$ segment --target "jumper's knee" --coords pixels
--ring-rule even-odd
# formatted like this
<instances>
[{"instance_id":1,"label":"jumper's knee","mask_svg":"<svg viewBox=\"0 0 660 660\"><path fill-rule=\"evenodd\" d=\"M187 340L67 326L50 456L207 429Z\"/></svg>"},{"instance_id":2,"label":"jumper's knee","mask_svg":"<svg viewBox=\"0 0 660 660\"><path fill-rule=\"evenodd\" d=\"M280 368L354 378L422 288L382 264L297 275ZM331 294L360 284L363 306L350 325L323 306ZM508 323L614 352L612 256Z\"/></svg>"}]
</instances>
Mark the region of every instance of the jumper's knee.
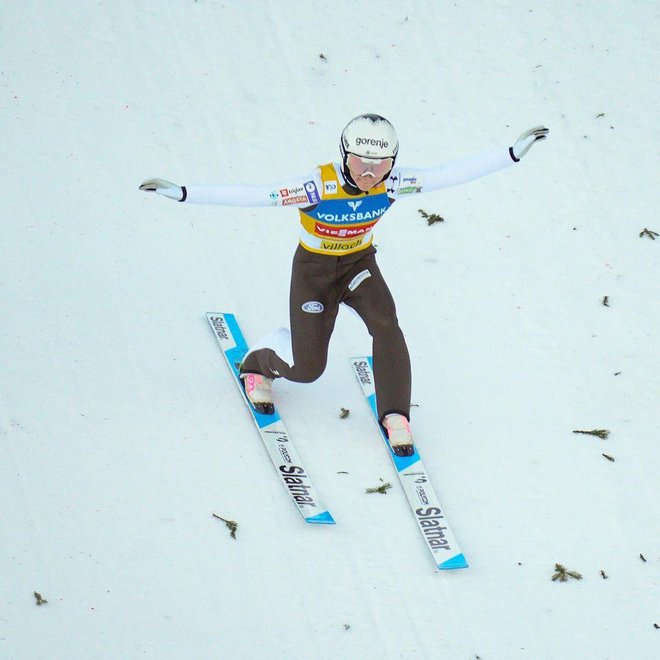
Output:
<instances>
[{"instance_id":1,"label":"jumper's knee","mask_svg":"<svg viewBox=\"0 0 660 660\"><path fill-rule=\"evenodd\" d=\"M288 378L296 382L303 383L311 383L318 379L323 373L326 367L326 359L303 363L296 362Z\"/></svg>"},{"instance_id":2,"label":"jumper's knee","mask_svg":"<svg viewBox=\"0 0 660 660\"><path fill-rule=\"evenodd\" d=\"M370 335L373 337L379 336L385 336L393 334L397 334L401 332L396 315L379 315L371 319L367 327Z\"/></svg>"}]
</instances>

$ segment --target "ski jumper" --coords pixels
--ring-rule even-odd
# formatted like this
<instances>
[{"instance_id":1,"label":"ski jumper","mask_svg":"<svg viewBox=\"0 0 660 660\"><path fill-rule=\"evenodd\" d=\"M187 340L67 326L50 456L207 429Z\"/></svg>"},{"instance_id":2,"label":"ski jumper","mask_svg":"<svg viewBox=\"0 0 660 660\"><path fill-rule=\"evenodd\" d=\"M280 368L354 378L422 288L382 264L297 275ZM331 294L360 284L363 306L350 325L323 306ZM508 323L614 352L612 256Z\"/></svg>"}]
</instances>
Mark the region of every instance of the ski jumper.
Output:
<instances>
[{"instance_id":1,"label":"ski jumper","mask_svg":"<svg viewBox=\"0 0 660 660\"><path fill-rule=\"evenodd\" d=\"M285 348L266 342L248 354L241 368L243 373L259 373L271 378L283 377L296 382L312 382L322 374L326 365L328 348L340 304L347 304L362 318L373 341L372 351L378 415L381 422L388 413L399 413L409 419L411 390L411 370L408 350L398 322L394 301L376 262L372 238L373 228L395 200L401 197L459 184L509 166L514 163L507 147L432 168L394 168L385 180L367 192L362 192L345 181L338 163L322 164L312 173L283 184L268 186L196 185L183 187L185 202L251 206L295 206L299 210L301 226L298 246L293 259L290 293L290 344Z\"/></svg>"}]
</instances>

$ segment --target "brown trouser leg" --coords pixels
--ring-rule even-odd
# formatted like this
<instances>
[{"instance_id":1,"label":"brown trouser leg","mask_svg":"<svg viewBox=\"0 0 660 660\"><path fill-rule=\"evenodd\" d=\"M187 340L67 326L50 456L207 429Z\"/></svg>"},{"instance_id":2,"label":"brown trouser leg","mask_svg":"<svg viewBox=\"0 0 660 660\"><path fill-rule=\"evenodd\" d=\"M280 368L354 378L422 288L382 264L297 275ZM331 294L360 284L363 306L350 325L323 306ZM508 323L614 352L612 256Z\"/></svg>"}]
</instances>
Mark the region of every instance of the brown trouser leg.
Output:
<instances>
[{"instance_id":1,"label":"brown trouser leg","mask_svg":"<svg viewBox=\"0 0 660 660\"><path fill-rule=\"evenodd\" d=\"M290 319L294 365L289 365L270 349L258 350L248 356L242 368L244 372L255 372L274 377L280 376L296 382L311 382L319 377L325 369L329 342L341 301L353 308L364 321L373 340L374 375L379 419L392 412L398 412L409 418L411 387L410 359L403 334L398 323L394 301L375 260L375 248L368 248L360 253L339 257L332 257L316 254L299 247L294 257L290 293Z\"/></svg>"}]
</instances>

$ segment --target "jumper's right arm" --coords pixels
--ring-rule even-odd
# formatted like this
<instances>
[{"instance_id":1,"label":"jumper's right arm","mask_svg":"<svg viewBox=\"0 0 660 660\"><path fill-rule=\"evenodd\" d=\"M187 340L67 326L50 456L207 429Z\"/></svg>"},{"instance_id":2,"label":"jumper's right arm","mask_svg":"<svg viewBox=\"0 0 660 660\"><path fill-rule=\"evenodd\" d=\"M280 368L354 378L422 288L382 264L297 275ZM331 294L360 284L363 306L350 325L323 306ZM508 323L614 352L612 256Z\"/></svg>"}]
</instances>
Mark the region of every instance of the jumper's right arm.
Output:
<instances>
[{"instance_id":1,"label":"jumper's right arm","mask_svg":"<svg viewBox=\"0 0 660 660\"><path fill-rule=\"evenodd\" d=\"M250 207L282 206L305 207L318 203L320 199L319 189L321 184L318 172L314 172L305 176L293 178L285 183L265 185L198 184L183 186L161 179L148 179L139 186L140 190L160 194L176 201L192 203Z\"/></svg>"}]
</instances>

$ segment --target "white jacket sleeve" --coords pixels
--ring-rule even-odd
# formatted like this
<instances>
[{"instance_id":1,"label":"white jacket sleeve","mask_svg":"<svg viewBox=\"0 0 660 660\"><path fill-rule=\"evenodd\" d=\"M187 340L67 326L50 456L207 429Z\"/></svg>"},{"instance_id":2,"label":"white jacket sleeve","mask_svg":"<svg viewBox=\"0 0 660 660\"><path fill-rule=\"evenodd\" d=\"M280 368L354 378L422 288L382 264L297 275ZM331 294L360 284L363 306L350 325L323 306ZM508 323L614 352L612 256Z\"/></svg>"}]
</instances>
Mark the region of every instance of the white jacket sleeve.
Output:
<instances>
[{"instance_id":1,"label":"white jacket sleeve","mask_svg":"<svg viewBox=\"0 0 660 660\"><path fill-rule=\"evenodd\" d=\"M260 185L202 184L194 184L182 187L183 193L182 202L250 207L280 206L305 207L316 204L320 201L319 189L321 185L319 171L295 178L283 183Z\"/></svg>"},{"instance_id":2,"label":"white jacket sleeve","mask_svg":"<svg viewBox=\"0 0 660 660\"><path fill-rule=\"evenodd\" d=\"M480 154L455 160L439 166L428 168L394 168L388 180L389 193L396 198L410 194L431 191L461 184L478 178L508 167L514 164L508 148L499 148L484 152Z\"/></svg>"}]
</instances>

